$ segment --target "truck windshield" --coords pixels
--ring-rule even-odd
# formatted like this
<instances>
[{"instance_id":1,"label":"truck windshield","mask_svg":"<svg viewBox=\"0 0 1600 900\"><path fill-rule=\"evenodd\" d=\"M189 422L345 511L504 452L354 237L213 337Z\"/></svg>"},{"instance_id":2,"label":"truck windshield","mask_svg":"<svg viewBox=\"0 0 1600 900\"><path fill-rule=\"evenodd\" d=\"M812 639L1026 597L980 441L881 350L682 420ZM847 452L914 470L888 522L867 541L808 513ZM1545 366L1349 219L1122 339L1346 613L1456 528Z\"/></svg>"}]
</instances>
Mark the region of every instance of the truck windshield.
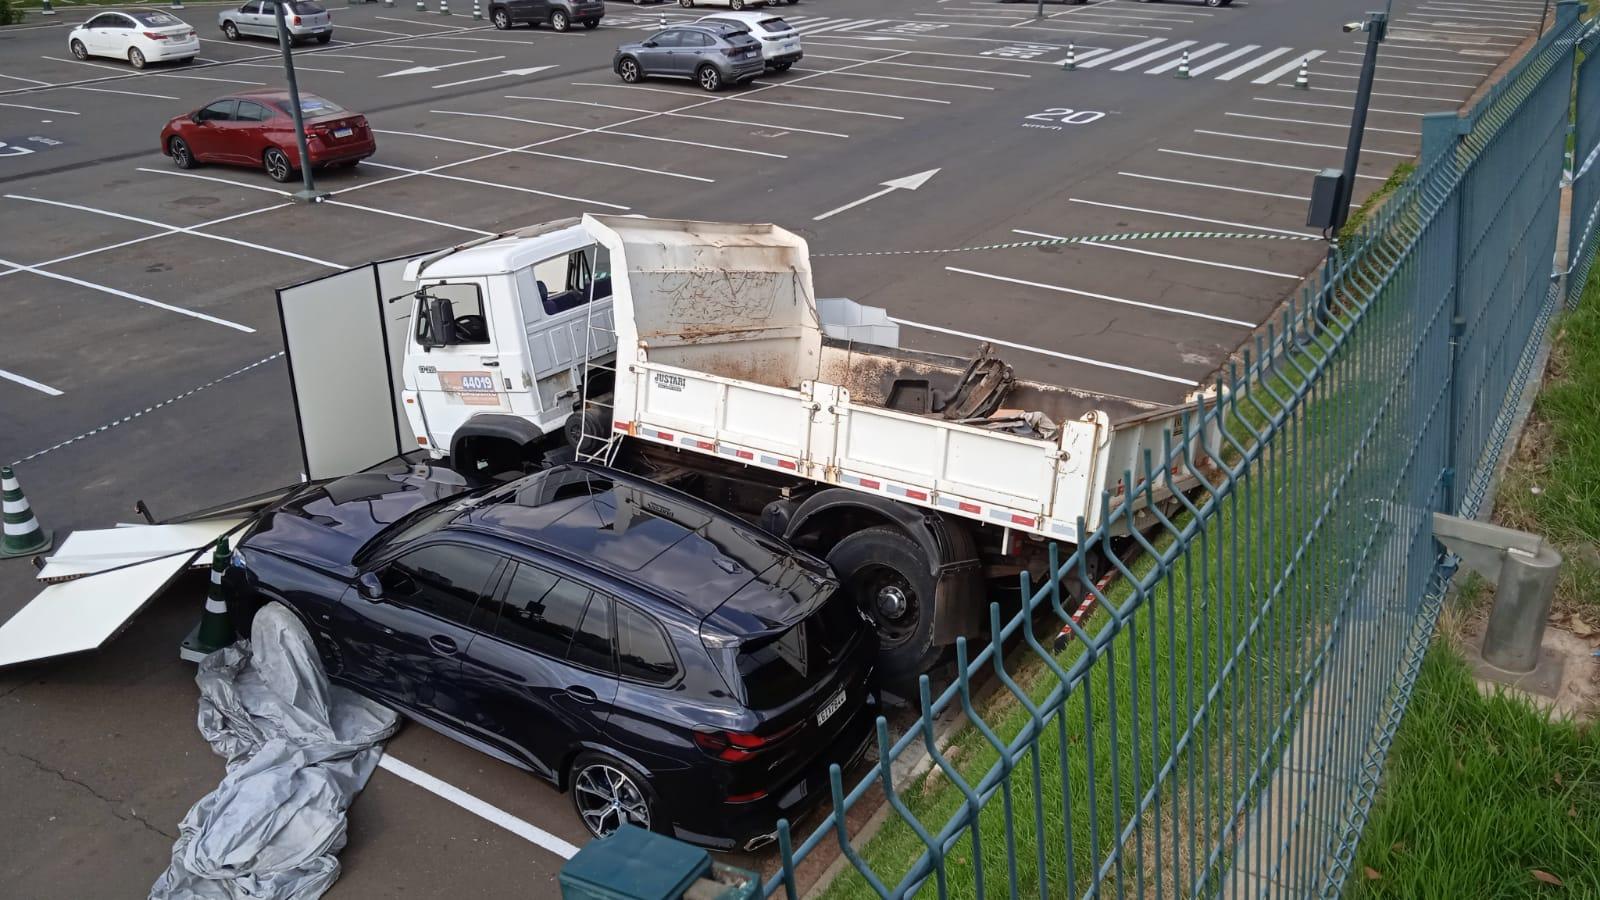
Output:
<instances>
[{"instance_id":1,"label":"truck windshield","mask_svg":"<svg viewBox=\"0 0 1600 900\"><path fill-rule=\"evenodd\" d=\"M415 336L417 343L425 347L490 344L489 332L482 297L477 285L470 283L447 283L426 286L419 293L420 298L416 317Z\"/></svg>"}]
</instances>

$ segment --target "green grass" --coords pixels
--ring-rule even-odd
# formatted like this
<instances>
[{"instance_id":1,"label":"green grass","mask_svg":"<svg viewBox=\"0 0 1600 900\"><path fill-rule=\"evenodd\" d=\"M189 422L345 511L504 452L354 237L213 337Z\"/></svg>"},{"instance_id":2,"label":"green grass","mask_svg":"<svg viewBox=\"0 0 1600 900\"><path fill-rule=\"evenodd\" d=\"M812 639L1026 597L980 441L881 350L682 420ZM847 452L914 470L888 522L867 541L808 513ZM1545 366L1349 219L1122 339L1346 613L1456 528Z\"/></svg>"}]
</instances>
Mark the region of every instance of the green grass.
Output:
<instances>
[{"instance_id":1,"label":"green grass","mask_svg":"<svg viewBox=\"0 0 1600 900\"><path fill-rule=\"evenodd\" d=\"M1600 373L1600 271L1591 277L1577 309L1564 314L1555 327L1547 379L1535 401L1531 418L1508 469L1497 502L1495 518L1503 524L1544 535L1564 551L1565 563L1557 600L1564 608L1600 610L1600 498Z\"/></svg>"},{"instance_id":2,"label":"green grass","mask_svg":"<svg viewBox=\"0 0 1600 900\"><path fill-rule=\"evenodd\" d=\"M1517 700L1480 696L1462 661L1442 643L1426 657L1407 715L1392 746L1383 787L1362 841L1346 892L1347 900L1414 900L1470 898L1600 897L1600 732L1566 723L1552 723ZM1535 870L1559 879L1564 889L1537 880Z\"/></svg>"},{"instance_id":3,"label":"green grass","mask_svg":"<svg viewBox=\"0 0 1600 900\"><path fill-rule=\"evenodd\" d=\"M1373 210L1404 183L1416 169L1415 162L1403 161L1396 165L1391 174L1379 188L1367 197L1355 211L1351 213L1338 235L1340 245L1348 248L1361 226L1370 216Z\"/></svg>"}]
</instances>

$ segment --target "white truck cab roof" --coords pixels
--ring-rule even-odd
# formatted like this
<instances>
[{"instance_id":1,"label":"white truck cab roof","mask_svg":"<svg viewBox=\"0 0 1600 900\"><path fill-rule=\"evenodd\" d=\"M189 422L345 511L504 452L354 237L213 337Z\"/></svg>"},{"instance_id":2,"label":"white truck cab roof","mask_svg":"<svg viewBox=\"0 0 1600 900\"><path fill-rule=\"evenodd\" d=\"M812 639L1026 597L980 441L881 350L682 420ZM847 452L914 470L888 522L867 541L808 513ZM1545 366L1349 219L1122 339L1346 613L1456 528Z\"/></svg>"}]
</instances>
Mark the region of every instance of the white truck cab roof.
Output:
<instances>
[{"instance_id":1,"label":"white truck cab roof","mask_svg":"<svg viewBox=\"0 0 1600 900\"><path fill-rule=\"evenodd\" d=\"M406 266L404 277L411 281L430 279L507 274L548 259L592 245L595 241L582 227L579 218L568 218L509 232L461 245L413 260Z\"/></svg>"}]
</instances>

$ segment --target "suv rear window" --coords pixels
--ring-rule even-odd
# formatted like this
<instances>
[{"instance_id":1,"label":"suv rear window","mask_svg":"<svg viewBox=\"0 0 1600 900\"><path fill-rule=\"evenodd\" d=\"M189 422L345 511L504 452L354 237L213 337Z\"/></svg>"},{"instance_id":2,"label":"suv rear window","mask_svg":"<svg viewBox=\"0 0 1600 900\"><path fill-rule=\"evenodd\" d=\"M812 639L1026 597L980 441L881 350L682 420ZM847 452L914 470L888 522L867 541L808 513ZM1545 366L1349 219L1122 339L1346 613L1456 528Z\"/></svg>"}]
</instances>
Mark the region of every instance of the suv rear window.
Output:
<instances>
[{"instance_id":1,"label":"suv rear window","mask_svg":"<svg viewBox=\"0 0 1600 900\"><path fill-rule=\"evenodd\" d=\"M759 23L764 30L770 33L781 33L795 31L793 27L781 18L764 19Z\"/></svg>"},{"instance_id":2,"label":"suv rear window","mask_svg":"<svg viewBox=\"0 0 1600 900\"><path fill-rule=\"evenodd\" d=\"M847 591L838 590L817 610L785 631L748 640L738 645L735 663L738 684L730 685L751 709L770 709L786 704L813 687L821 674L832 668L866 628Z\"/></svg>"}]
</instances>

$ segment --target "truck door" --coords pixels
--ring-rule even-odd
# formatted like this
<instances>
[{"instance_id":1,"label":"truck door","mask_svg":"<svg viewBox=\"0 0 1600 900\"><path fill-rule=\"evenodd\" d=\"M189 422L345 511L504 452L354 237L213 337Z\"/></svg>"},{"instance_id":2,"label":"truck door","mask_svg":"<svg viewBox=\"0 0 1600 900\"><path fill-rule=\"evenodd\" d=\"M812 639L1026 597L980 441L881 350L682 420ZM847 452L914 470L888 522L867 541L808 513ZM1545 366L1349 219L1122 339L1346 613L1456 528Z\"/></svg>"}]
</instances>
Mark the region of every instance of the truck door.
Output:
<instances>
[{"instance_id":1,"label":"truck door","mask_svg":"<svg viewBox=\"0 0 1600 900\"><path fill-rule=\"evenodd\" d=\"M515 323L493 323L485 285L478 279L425 286L420 300L408 355L417 360L416 387L430 442L435 449L447 451L454 433L471 417L485 413L511 413L509 387L501 367L499 341L508 339L495 330Z\"/></svg>"}]
</instances>

